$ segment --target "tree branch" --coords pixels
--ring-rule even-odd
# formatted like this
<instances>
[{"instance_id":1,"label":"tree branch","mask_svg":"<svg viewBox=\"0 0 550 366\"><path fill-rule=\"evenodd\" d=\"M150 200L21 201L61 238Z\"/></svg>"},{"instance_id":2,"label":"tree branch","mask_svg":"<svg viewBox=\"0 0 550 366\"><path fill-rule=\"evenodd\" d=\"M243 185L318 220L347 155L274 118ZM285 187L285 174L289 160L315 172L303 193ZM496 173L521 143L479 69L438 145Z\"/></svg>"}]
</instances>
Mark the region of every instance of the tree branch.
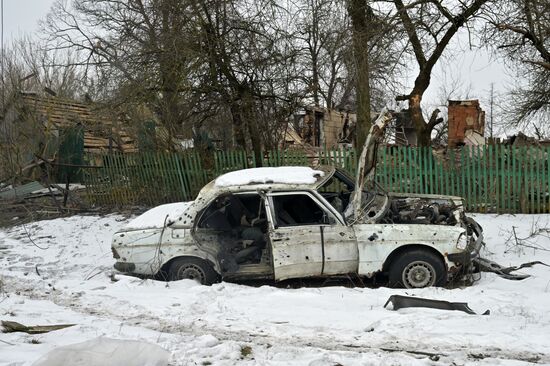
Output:
<instances>
[{"instance_id":1,"label":"tree branch","mask_svg":"<svg viewBox=\"0 0 550 366\"><path fill-rule=\"evenodd\" d=\"M421 69L425 66L426 60L422 45L419 39L412 21L406 10L402 0L394 0L394 2L409 38L416 58L419 65Z\"/></svg>"},{"instance_id":2,"label":"tree branch","mask_svg":"<svg viewBox=\"0 0 550 366\"><path fill-rule=\"evenodd\" d=\"M550 53L545 47L543 42L534 34L527 29L524 28L502 23L495 24L498 30L508 30L518 34L521 34L524 38L529 40L537 50L541 56L546 62L550 62Z\"/></svg>"}]
</instances>

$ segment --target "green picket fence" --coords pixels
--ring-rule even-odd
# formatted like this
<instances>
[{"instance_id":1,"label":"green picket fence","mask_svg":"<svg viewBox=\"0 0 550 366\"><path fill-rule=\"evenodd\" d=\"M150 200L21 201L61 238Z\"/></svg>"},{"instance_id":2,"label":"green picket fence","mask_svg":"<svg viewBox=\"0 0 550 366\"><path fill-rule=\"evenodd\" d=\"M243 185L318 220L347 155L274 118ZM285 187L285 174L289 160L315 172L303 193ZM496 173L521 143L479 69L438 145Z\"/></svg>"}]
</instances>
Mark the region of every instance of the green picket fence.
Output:
<instances>
[{"instance_id":1,"label":"green picket fence","mask_svg":"<svg viewBox=\"0 0 550 366\"><path fill-rule=\"evenodd\" d=\"M437 194L452 195L464 197L466 209L471 212L522 213L543 213L550 212L550 161L548 148L523 147L515 148L495 145L483 147L464 147L460 149L448 150L437 159L432 149L409 147L405 148L381 149L379 153L379 163L377 167L377 183L389 191L408 193Z\"/></svg>"},{"instance_id":2,"label":"green picket fence","mask_svg":"<svg viewBox=\"0 0 550 366\"><path fill-rule=\"evenodd\" d=\"M243 151L218 151L211 153L200 153L196 151L189 151L177 153L151 153L147 152L132 154L88 154L85 159L92 165L100 165L100 168L86 169L83 175L83 182L87 189L89 198L93 204L111 206L138 205L147 205L151 206L162 203L192 200L204 185L219 175L236 170L254 167L258 165L253 157L249 156ZM304 165L310 165L310 160L303 152L287 150L270 152L264 155L263 166Z\"/></svg>"},{"instance_id":3,"label":"green picket fence","mask_svg":"<svg viewBox=\"0 0 550 366\"><path fill-rule=\"evenodd\" d=\"M468 147L436 153L430 147L388 147L379 149L376 181L381 188L388 191L406 193L441 194L463 196L467 211L476 212L543 213L550 212L550 161L548 148L487 146L483 147ZM196 150L177 153L152 153L88 155L87 159L102 168L86 169L83 177L91 202L100 205L156 205L161 203L192 200L203 186L216 177L226 172L258 166L254 158L239 150L199 154ZM357 154L355 150L324 149L314 156L308 156L302 151L291 150L281 151L271 151L264 154L263 166L301 165L305 166L321 164L338 166L354 176L357 163Z\"/></svg>"}]
</instances>

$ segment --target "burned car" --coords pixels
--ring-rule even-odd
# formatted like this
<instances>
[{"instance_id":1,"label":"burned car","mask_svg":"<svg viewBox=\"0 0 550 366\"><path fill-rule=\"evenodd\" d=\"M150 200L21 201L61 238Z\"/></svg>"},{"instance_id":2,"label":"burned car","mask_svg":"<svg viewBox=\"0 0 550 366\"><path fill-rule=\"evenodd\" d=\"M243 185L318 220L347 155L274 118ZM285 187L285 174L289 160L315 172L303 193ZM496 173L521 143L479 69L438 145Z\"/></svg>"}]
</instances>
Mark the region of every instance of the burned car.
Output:
<instances>
[{"instance_id":1,"label":"burned car","mask_svg":"<svg viewBox=\"0 0 550 366\"><path fill-rule=\"evenodd\" d=\"M271 279L277 281L302 277L356 276L371 278L382 274L386 276L390 285L411 288L445 285L449 280L471 269L473 258L477 257L483 238L480 226L465 215L461 197L388 193L378 190L365 188L374 168L372 160L377 143L377 132L372 130L361 156L359 174L355 179L339 168L324 166L314 169L305 167L252 168L224 174L204 187L192 203L172 204L176 209L169 213L171 206L161 206L137 218L139 224L130 226L114 234L112 249L117 260L115 267L118 271L143 275L165 274L169 280L194 279L203 284L210 284L220 280ZM372 128L381 128L379 123Z\"/></svg>"}]
</instances>

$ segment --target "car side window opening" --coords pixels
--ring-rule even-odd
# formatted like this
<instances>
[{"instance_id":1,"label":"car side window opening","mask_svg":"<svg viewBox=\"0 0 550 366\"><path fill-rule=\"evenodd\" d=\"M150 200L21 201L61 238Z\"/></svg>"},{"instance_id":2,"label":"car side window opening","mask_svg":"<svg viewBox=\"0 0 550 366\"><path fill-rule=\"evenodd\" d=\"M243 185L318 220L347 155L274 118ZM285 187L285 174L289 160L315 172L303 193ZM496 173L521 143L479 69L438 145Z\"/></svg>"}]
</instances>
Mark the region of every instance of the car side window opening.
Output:
<instances>
[{"instance_id":1,"label":"car side window opening","mask_svg":"<svg viewBox=\"0 0 550 366\"><path fill-rule=\"evenodd\" d=\"M197 226L196 232L200 241L209 240L216 240L219 244L219 259L223 269L227 272L237 271L240 264L256 264L261 262L267 243L267 223L263 199L257 194L241 194L237 195L229 194L218 197L205 210Z\"/></svg>"},{"instance_id":2,"label":"car side window opening","mask_svg":"<svg viewBox=\"0 0 550 366\"><path fill-rule=\"evenodd\" d=\"M332 215L328 213L314 200L309 195L303 194L296 194L292 195L276 195L272 196L273 207L275 223L276 227L300 226L305 225L312 225L335 224L336 221Z\"/></svg>"}]
</instances>

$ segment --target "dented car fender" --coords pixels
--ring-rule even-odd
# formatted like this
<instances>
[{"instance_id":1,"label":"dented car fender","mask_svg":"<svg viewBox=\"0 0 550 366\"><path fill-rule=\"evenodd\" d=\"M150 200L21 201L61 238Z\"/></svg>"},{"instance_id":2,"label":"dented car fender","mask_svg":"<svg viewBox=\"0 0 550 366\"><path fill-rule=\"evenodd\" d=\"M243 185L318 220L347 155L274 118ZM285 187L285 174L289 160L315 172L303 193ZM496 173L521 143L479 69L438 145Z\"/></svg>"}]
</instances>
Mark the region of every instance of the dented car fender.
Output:
<instances>
[{"instance_id":1,"label":"dented car fender","mask_svg":"<svg viewBox=\"0 0 550 366\"><path fill-rule=\"evenodd\" d=\"M355 224L354 227L358 245L359 257L358 274L370 277L383 270L386 261L395 250L411 245L420 245L434 250L440 253L448 269L449 267L448 254L463 252L457 248L457 244L461 236L466 233L466 229L458 226L424 225L390 224Z\"/></svg>"},{"instance_id":2,"label":"dented car fender","mask_svg":"<svg viewBox=\"0 0 550 366\"><path fill-rule=\"evenodd\" d=\"M158 273L167 263L176 258L188 256L202 259L211 262L219 273L219 265L214 257L210 254L200 249L192 236L190 228L172 227L151 229L128 231L117 233L114 235L112 243L113 254L119 257L118 261L122 263L132 263L134 267L132 273L144 275L150 275Z\"/></svg>"}]
</instances>

